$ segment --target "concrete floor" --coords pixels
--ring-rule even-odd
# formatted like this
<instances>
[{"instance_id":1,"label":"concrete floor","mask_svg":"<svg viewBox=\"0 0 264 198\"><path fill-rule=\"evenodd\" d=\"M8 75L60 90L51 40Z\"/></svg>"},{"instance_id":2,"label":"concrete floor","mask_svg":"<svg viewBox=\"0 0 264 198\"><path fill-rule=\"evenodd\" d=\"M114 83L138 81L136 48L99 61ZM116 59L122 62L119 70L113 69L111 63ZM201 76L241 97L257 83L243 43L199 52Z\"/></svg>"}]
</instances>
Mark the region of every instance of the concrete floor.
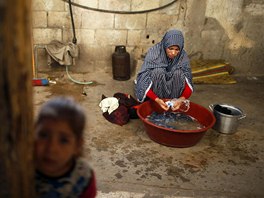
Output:
<instances>
[{"instance_id":1,"label":"concrete floor","mask_svg":"<svg viewBox=\"0 0 264 198\"><path fill-rule=\"evenodd\" d=\"M90 85L78 85L69 80L65 71L50 73L40 73L38 77L49 77L58 83L47 86L34 87L34 104L36 108L36 112L41 104L53 96L58 95L71 95L82 104L88 115L88 124L86 128L86 142L84 154L89 160L96 172L98 191L98 197L135 197L139 198L184 197L264 197L264 132L263 104L264 92L264 77L237 77L238 84L228 85L195 85L195 91L189 100L208 108L209 104L226 103L241 108L247 116L239 122L239 126L236 133L232 135L221 134L212 129L208 130L199 143L189 148L175 148L164 146L150 140L145 131L141 120L132 120L122 127L111 123L105 120L98 105L103 94L109 97L118 92L133 94L133 83L134 77L127 81L113 81L111 73L72 74L73 78L80 80L93 80L97 83Z\"/></svg>"}]
</instances>

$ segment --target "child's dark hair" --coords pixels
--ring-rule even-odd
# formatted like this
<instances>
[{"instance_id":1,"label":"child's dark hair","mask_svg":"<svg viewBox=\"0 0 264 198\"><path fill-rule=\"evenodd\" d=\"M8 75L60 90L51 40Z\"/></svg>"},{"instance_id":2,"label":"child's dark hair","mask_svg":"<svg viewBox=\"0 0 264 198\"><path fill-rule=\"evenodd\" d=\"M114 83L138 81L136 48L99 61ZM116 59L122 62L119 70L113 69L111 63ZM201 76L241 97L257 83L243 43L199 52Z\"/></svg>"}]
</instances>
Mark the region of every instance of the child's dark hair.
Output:
<instances>
[{"instance_id":1,"label":"child's dark hair","mask_svg":"<svg viewBox=\"0 0 264 198\"><path fill-rule=\"evenodd\" d=\"M45 119L49 119L60 120L67 122L74 133L78 139L82 138L85 125L86 121L86 117L84 112L81 106L76 103L73 98L62 96L58 96L53 98L48 101L43 105L42 106L38 114L36 121L36 126L38 124Z\"/></svg>"}]
</instances>

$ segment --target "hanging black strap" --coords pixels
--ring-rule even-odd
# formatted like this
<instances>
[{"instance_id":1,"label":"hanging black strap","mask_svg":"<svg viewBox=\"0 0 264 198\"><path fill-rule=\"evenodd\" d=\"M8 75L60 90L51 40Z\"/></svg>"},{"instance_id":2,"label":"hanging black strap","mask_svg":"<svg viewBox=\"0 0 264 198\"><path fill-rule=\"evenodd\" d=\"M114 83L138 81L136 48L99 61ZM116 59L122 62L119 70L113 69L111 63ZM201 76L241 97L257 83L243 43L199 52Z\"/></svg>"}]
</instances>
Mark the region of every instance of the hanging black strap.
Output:
<instances>
[{"instance_id":1,"label":"hanging black strap","mask_svg":"<svg viewBox=\"0 0 264 198\"><path fill-rule=\"evenodd\" d=\"M73 32L73 39L72 41L75 45L77 42L75 31L75 28L73 16L72 11L72 5L71 0L68 0L69 4L70 13L71 17L71 20Z\"/></svg>"}]
</instances>

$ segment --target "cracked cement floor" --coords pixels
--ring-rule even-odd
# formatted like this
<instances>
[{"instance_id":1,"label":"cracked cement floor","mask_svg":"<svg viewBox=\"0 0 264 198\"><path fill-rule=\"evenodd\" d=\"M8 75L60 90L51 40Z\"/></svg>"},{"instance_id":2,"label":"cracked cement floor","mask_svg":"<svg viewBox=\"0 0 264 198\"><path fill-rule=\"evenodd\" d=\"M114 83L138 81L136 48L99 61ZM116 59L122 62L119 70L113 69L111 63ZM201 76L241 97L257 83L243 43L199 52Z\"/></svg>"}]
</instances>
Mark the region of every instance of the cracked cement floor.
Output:
<instances>
[{"instance_id":1,"label":"cracked cement floor","mask_svg":"<svg viewBox=\"0 0 264 198\"><path fill-rule=\"evenodd\" d=\"M179 197L264 197L264 145L263 120L264 77L236 77L237 83L230 85L212 85L198 84L194 85L195 91L189 100L207 108L211 104L227 103L241 108L247 117L239 121L239 125L236 133L232 135L221 134L210 128L199 143L192 147L186 148L174 148L164 146L150 140L140 119L130 120L128 124L121 127L108 122L102 115L101 110L98 105L103 94L108 97L117 92L133 94L133 77L127 81L117 81L112 79L112 74L100 72L83 74L72 73L72 78L80 80L95 81L90 85L78 85L69 80L65 72L49 72L45 73L39 73L38 77L49 77L57 82L48 86L34 86L34 100L35 114L43 102L56 95L71 95L86 109L88 123L86 127L84 156L89 160L96 172L98 191L98 197L136 197L140 198Z\"/></svg>"}]
</instances>

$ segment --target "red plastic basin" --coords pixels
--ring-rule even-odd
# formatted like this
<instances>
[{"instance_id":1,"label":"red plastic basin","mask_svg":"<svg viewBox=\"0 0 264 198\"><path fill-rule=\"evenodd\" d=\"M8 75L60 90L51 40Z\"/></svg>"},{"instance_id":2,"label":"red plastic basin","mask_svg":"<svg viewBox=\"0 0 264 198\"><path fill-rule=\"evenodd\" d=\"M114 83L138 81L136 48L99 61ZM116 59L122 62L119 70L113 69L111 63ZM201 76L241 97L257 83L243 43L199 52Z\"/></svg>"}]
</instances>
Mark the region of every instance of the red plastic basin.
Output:
<instances>
[{"instance_id":1,"label":"red plastic basin","mask_svg":"<svg viewBox=\"0 0 264 198\"><path fill-rule=\"evenodd\" d=\"M141 104L137 110L138 115L143 122L146 131L149 138L158 143L164 145L174 147L189 147L193 146L199 142L204 135L206 131L214 125L216 120L212 112L208 110L204 107L200 105L190 102L190 107L186 114L193 117L205 127L201 129L193 130L177 130L171 129L156 125L146 119L146 117L154 111L159 113L163 113L165 111L155 102L150 100L145 102Z\"/></svg>"}]
</instances>

